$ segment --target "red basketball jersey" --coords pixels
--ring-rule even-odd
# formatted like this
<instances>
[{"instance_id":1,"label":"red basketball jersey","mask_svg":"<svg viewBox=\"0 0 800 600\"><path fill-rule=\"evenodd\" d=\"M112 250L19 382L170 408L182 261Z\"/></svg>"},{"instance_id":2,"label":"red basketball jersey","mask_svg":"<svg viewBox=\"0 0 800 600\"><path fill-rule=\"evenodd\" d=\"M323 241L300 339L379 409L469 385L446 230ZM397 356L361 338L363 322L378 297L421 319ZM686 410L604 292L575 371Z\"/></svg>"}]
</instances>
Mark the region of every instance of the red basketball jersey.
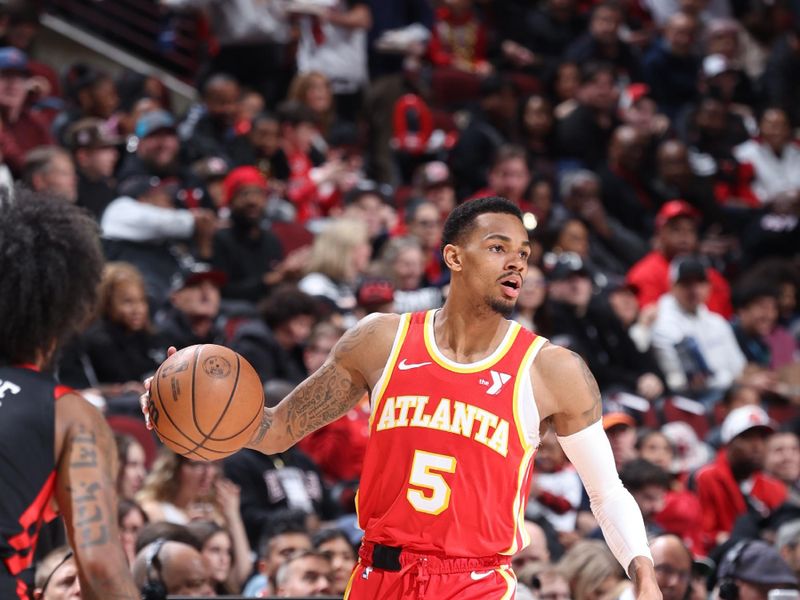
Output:
<instances>
[{"instance_id":1,"label":"red basketball jersey","mask_svg":"<svg viewBox=\"0 0 800 600\"><path fill-rule=\"evenodd\" d=\"M534 454L539 441L539 418L529 374L532 362L546 340L511 322L504 340L490 356L475 363L461 364L448 359L437 348L433 331L434 312L403 314L386 367L373 390L370 435L356 504L359 521L368 541L418 551L464 557L479 557L515 553L530 542L523 524Z\"/></svg>"}]
</instances>

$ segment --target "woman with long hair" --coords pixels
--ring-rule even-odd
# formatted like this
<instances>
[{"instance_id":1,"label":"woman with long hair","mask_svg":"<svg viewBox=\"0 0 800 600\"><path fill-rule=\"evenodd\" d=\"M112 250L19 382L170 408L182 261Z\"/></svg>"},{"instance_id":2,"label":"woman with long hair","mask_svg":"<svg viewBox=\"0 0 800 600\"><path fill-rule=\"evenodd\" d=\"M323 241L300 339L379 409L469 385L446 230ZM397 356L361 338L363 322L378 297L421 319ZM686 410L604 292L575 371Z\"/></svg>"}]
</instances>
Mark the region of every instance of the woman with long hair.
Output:
<instances>
[{"instance_id":1,"label":"woman with long hair","mask_svg":"<svg viewBox=\"0 0 800 600\"><path fill-rule=\"evenodd\" d=\"M118 455L118 461L119 467L116 486L118 498L132 500L142 488L147 474L145 450L137 440L129 435L117 433L115 439Z\"/></svg>"},{"instance_id":2,"label":"woman with long hair","mask_svg":"<svg viewBox=\"0 0 800 600\"><path fill-rule=\"evenodd\" d=\"M355 291L360 277L365 273L370 261L371 247L369 240L367 226L363 221L347 219L337 219L329 222L325 228L316 237L313 244L306 275L298 284L299 289L307 294L320 298L327 302L333 310L344 317L345 324L349 326L356 304Z\"/></svg>"},{"instance_id":3,"label":"woman with long hair","mask_svg":"<svg viewBox=\"0 0 800 600\"><path fill-rule=\"evenodd\" d=\"M336 113L334 99L329 80L325 75L317 71L311 71L297 74L292 81L289 88L287 99L299 102L312 110L316 116L316 121L320 132L323 137L327 136L336 118Z\"/></svg>"},{"instance_id":4,"label":"woman with long hair","mask_svg":"<svg viewBox=\"0 0 800 600\"><path fill-rule=\"evenodd\" d=\"M175 453L167 448L163 448L155 461L142 489L136 498L152 522L164 521L184 525L199 515L209 513L213 516L219 517L214 505L214 485L219 473L219 466L214 462L195 461Z\"/></svg>"},{"instance_id":5,"label":"woman with long hair","mask_svg":"<svg viewBox=\"0 0 800 600\"><path fill-rule=\"evenodd\" d=\"M118 522L121 544L129 565L132 565L136 555L136 544L139 533L144 526L149 522L147 515L138 503L132 500L124 498L120 500L118 507Z\"/></svg>"},{"instance_id":6,"label":"woman with long hair","mask_svg":"<svg viewBox=\"0 0 800 600\"><path fill-rule=\"evenodd\" d=\"M217 594L238 594L242 589L244 582L252 570L252 564L250 558L250 549L243 528L238 541L229 529L213 521L200 520L191 522L188 526L189 531L195 536L200 547L200 551L209 567L213 587Z\"/></svg>"}]
</instances>

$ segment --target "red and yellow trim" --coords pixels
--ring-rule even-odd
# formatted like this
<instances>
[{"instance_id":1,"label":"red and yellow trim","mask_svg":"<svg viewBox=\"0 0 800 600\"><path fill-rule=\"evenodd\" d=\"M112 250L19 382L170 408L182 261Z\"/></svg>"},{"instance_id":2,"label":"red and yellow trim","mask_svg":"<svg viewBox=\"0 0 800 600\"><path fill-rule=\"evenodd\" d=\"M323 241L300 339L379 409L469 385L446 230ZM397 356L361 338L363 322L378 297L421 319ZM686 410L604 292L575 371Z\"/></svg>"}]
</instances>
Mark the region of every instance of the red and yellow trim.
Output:
<instances>
[{"instance_id":1,"label":"red and yellow trim","mask_svg":"<svg viewBox=\"0 0 800 600\"><path fill-rule=\"evenodd\" d=\"M512 600L515 596L517 581L513 570L506 568L500 568L498 571L506 582L507 586L507 590L501 598L501 600Z\"/></svg>"},{"instance_id":2,"label":"red and yellow trim","mask_svg":"<svg viewBox=\"0 0 800 600\"><path fill-rule=\"evenodd\" d=\"M427 352L433 361L444 369L458 373L477 373L490 368L499 362L510 350L522 327L517 323L509 320L509 327L504 338L492 354L482 360L472 363L459 363L449 359L443 355L436 345L434 331L434 316L437 309L426 312L424 326L424 341Z\"/></svg>"},{"instance_id":3,"label":"red and yellow trim","mask_svg":"<svg viewBox=\"0 0 800 600\"><path fill-rule=\"evenodd\" d=\"M384 394L391 378L398 357L408 332L411 319L411 313L406 313L402 315L389 357L386 365L371 395L371 400L372 408L369 420L369 427L371 433L375 416L380 413L384 399Z\"/></svg>"},{"instance_id":4,"label":"red and yellow trim","mask_svg":"<svg viewBox=\"0 0 800 600\"><path fill-rule=\"evenodd\" d=\"M503 554L512 555L530 543L530 539L524 524L524 519L531 464L537 448L529 442L524 428L526 424L523 418L522 393L521 391L525 381L530 382L530 367L535 356L548 339L538 336L531 343L526 351L516 376L512 400L514 420L520 442L524 453L519 465L517 486L512 511L512 517L514 524L514 532L511 545Z\"/></svg>"}]
</instances>

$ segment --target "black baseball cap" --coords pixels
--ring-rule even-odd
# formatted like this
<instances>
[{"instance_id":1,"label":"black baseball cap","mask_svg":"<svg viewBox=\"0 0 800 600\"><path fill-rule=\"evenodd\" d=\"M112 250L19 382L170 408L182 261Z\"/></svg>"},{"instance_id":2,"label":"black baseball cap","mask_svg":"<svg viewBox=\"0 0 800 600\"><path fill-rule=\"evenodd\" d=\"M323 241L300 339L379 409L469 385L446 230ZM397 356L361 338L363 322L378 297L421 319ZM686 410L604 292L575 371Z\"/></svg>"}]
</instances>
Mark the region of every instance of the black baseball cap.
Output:
<instances>
[{"instance_id":1,"label":"black baseball cap","mask_svg":"<svg viewBox=\"0 0 800 600\"><path fill-rule=\"evenodd\" d=\"M556 255L552 255L552 258L546 262L546 276L549 281L560 281L565 280L574 275L581 275L589 278L590 274L583 260L577 253L571 252L563 252Z\"/></svg>"},{"instance_id":2,"label":"black baseball cap","mask_svg":"<svg viewBox=\"0 0 800 600\"><path fill-rule=\"evenodd\" d=\"M670 265L669 274L671 283L684 283L691 282L708 281L707 268L705 264L701 259L691 256L675 258Z\"/></svg>"},{"instance_id":3,"label":"black baseball cap","mask_svg":"<svg viewBox=\"0 0 800 600\"><path fill-rule=\"evenodd\" d=\"M198 284L204 281L209 280L215 285L220 288L226 284L228 279L227 274L222 271L213 269L210 264L202 262L193 262L182 268L173 276L171 284L171 291L178 291Z\"/></svg>"}]
</instances>

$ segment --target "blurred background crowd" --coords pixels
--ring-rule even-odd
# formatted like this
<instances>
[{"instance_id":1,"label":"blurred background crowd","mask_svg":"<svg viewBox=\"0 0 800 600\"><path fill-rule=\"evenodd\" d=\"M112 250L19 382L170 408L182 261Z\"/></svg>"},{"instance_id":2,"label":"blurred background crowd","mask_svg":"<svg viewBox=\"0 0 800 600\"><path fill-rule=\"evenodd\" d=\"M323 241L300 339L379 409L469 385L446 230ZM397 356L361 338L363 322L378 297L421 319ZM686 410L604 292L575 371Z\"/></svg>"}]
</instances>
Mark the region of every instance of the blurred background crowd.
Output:
<instances>
[{"instance_id":1,"label":"blurred background crowd","mask_svg":"<svg viewBox=\"0 0 800 600\"><path fill-rule=\"evenodd\" d=\"M502 195L521 206L534 249L514 320L583 356L597 379L604 399L604 422L623 481L643 509L665 600L703 599L713 591L725 600L795 598L800 574L800 313L797 306L800 235L800 7L797 0L189 0L9 1L0 4L0 186L23 184L85 207L97 220L108 260L97 317L62 353L56 368L61 382L83 391L118 433L121 540L140 586L151 584L153 541L157 540L162 581L171 595L270 597L344 593L359 539L353 501L368 433L369 400L283 454L268 457L246 450L220 463L197 463L160 448L141 423L137 398L170 344L224 343L249 360L265 383L266 402L274 405L321 364L342 333L367 313L436 309L446 299L449 277L439 251L442 224L453 206L479 196ZM612 600L632 593L623 572L605 547L579 480L551 433L542 438L527 515L533 544L513 560L521 583L518 598ZM37 571L40 598L75 598L75 569L54 527ZM94 58L53 49L53 30L114 49Z\"/></svg>"}]
</instances>

